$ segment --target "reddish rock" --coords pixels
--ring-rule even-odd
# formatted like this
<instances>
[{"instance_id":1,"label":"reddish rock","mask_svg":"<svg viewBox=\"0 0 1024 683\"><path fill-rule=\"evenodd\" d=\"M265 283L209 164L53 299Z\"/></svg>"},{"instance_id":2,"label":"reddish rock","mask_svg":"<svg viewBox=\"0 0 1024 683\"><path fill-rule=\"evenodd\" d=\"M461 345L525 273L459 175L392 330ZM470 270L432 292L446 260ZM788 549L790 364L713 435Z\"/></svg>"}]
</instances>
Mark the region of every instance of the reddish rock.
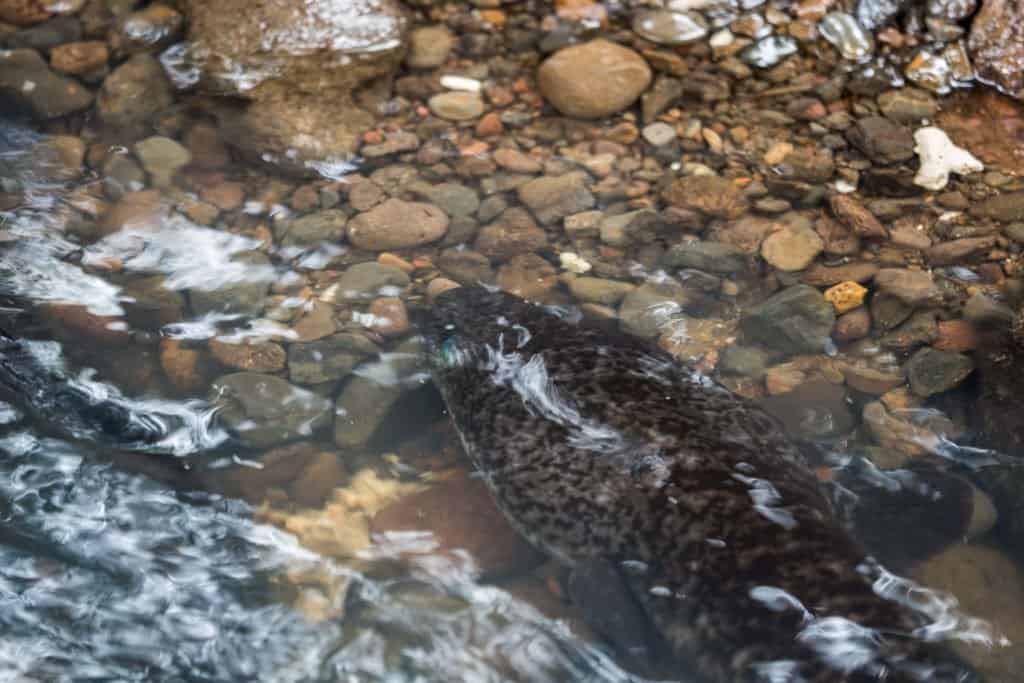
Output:
<instances>
[{"instance_id":1,"label":"reddish rock","mask_svg":"<svg viewBox=\"0 0 1024 683\"><path fill-rule=\"evenodd\" d=\"M54 70L65 74L76 75L88 75L107 65L109 54L106 44L100 41L85 41L68 43L54 47L50 54L50 65Z\"/></svg>"},{"instance_id":2,"label":"reddish rock","mask_svg":"<svg viewBox=\"0 0 1024 683\"><path fill-rule=\"evenodd\" d=\"M748 206L746 199L737 185L727 178L709 175L700 175L681 178L673 182L663 193L664 199L671 205L698 211L712 216L735 219L746 212Z\"/></svg>"},{"instance_id":3,"label":"reddish rock","mask_svg":"<svg viewBox=\"0 0 1024 683\"><path fill-rule=\"evenodd\" d=\"M41 0L0 0L0 21L20 26L28 26L42 22L50 18L51 14L46 7L52 3Z\"/></svg>"},{"instance_id":4,"label":"reddish rock","mask_svg":"<svg viewBox=\"0 0 1024 683\"><path fill-rule=\"evenodd\" d=\"M386 337L399 337L408 332L410 325L407 309L403 301L395 297L382 297L372 301L368 308L368 312L372 318L370 324L371 329Z\"/></svg>"},{"instance_id":5,"label":"reddish rock","mask_svg":"<svg viewBox=\"0 0 1024 683\"><path fill-rule=\"evenodd\" d=\"M885 239L888 235L888 231L873 214L856 200L846 195L834 195L830 201L830 206L837 219L853 231L858 236L870 239Z\"/></svg>"},{"instance_id":6,"label":"reddish rock","mask_svg":"<svg viewBox=\"0 0 1024 683\"><path fill-rule=\"evenodd\" d=\"M287 355L283 347L278 344L270 342L256 343L229 343L215 338L209 341L208 345L211 353L216 360L226 367L244 371L259 372L275 372L282 371L285 367Z\"/></svg>"},{"instance_id":7,"label":"reddish rock","mask_svg":"<svg viewBox=\"0 0 1024 683\"><path fill-rule=\"evenodd\" d=\"M488 576L522 573L541 563L542 555L519 536L496 506L484 482L463 473L436 484L426 491L408 496L380 511L371 521L371 532L385 536L389 532L429 532L438 546L425 554L449 554L461 549L472 556L481 573Z\"/></svg>"},{"instance_id":8,"label":"reddish rock","mask_svg":"<svg viewBox=\"0 0 1024 683\"><path fill-rule=\"evenodd\" d=\"M244 187L241 183L235 182L224 182L202 190L200 194L201 199L224 211L231 211L240 207L245 199L245 194Z\"/></svg>"}]
</instances>

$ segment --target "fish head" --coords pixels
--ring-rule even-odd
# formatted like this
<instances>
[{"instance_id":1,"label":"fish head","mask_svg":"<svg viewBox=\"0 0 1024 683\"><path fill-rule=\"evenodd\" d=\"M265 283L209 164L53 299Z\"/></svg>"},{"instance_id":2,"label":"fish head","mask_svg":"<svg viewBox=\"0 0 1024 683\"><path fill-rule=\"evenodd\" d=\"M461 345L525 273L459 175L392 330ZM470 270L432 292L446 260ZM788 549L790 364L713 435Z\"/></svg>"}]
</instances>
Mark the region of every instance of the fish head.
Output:
<instances>
[{"instance_id":1,"label":"fish head","mask_svg":"<svg viewBox=\"0 0 1024 683\"><path fill-rule=\"evenodd\" d=\"M545 324L550 316L542 308L508 293L483 287L459 287L445 292L438 296L429 312L421 320L421 329L426 345L429 363L435 371L462 366L485 359L493 351L525 350L534 335L532 331Z\"/></svg>"}]
</instances>

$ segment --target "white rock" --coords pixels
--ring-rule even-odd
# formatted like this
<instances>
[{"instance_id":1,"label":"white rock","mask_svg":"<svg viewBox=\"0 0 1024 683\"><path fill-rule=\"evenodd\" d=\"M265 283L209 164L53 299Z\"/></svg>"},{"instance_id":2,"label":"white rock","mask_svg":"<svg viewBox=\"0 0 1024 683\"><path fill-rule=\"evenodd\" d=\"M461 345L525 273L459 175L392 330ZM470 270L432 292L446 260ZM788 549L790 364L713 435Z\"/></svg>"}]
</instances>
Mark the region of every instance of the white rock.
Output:
<instances>
[{"instance_id":1,"label":"white rock","mask_svg":"<svg viewBox=\"0 0 1024 683\"><path fill-rule=\"evenodd\" d=\"M478 80L466 77L451 75L445 75L440 78L441 86L450 90L470 92L480 92L482 89L482 83Z\"/></svg>"},{"instance_id":2,"label":"white rock","mask_svg":"<svg viewBox=\"0 0 1024 683\"><path fill-rule=\"evenodd\" d=\"M936 127L922 127L915 132L914 137L916 143L915 150L921 161L920 168L914 179L914 183L927 189L935 191L943 189L947 185L950 172L964 175L984 170L984 165L968 151L955 145L944 131Z\"/></svg>"},{"instance_id":3,"label":"white rock","mask_svg":"<svg viewBox=\"0 0 1024 683\"><path fill-rule=\"evenodd\" d=\"M592 265L574 252L562 252L559 257L562 267L566 270L578 274L584 274L592 269Z\"/></svg>"}]
</instances>

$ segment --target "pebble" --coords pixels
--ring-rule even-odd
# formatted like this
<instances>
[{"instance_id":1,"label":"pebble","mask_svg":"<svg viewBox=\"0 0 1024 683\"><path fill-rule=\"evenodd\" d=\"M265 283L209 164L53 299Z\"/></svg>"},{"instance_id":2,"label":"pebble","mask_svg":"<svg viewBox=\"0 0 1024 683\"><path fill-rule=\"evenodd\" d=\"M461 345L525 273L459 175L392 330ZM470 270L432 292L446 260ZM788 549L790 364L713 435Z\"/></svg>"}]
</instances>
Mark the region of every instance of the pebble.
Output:
<instances>
[{"instance_id":1,"label":"pebble","mask_svg":"<svg viewBox=\"0 0 1024 683\"><path fill-rule=\"evenodd\" d=\"M621 324L625 330L640 337L649 338L660 334L678 318L684 306L689 301L689 294L678 284L671 281L663 282L647 282L627 293L620 305L618 313Z\"/></svg>"},{"instance_id":2,"label":"pebble","mask_svg":"<svg viewBox=\"0 0 1024 683\"><path fill-rule=\"evenodd\" d=\"M871 315L867 308L861 307L854 309L839 316L836 321L833 336L838 342L848 342L857 340L867 336L871 329Z\"/></svg>"},{"instance_id":3,"label":"pebble","mask_svg":"<svg viewBox=\"0 0 1024 683\"><path fill-rule=\"evenodd\" d=\"M926 271L892 268L886 268L878 271L874 278L874 284L880 291L890 295L910 306L915 306L923 304L937 297L939 293L932 274Z\"/></svg>"},{"instance_id":4,"label":"pebble","mask_svg":"<svg viewBox=\"0 0 1024 683\"><path fill-rule=\"evenodd\" d=\"M815 231L809 227L799 226L784 227L770 235L761 244L761 256L770 264L780 270L789 272L802 270L810 265L823 249L824 243Z\"/></svg>"},{"instance_id":5,"label":"pebble","mask_svg":"<svg viewBox=\"0 0 1024 683\"><path fill-rule=\"evenodd\" d=\"M866 59L874 52L874 41L871 35L865 31L852 15L842 12L831 12L822 19L818 26L821 36L824 38L838 50L844 59L859 61Z\"/></svg>"},{"instance_id":6,"label":"pebble","mask_svg":"<svg viewBox=\"0 0 1024 683\"><path fill-rule=\"evenodd\" d=\"M513 207L505 211L493 222L482 228L477 236L474 247L478 252L491 259L505 260L518 255L533 252L547 245L548 241L547 233L537 225L530 213L519 207Z\"/></svg>"},{"instance_id":7,"label":"pebble","mask_svg":"<svg viewBox=\"0 0 1024 683\"><path fill-rule=\"evenodd\" d=\"M795 285L780 291L761 303L751 308L741 320L741 329L749 338L766 346L790 353L822 353L830 342L830 337L835 320L834 308L817 289L806 285Z\"/></svg>"},{"instance_id":8,"label":"pebble","mask_svg":"<svg viewBox=\"0 0 1024 683\"><path fill-rule=\"evenodd\" d=\"M986 253L995 246L997 239L994 235L985 237L967 238L943 242L933 246L925 251L925 257L929 264L934 266L941 265L961 265L967 262L973 257Z\"/></svg>"},{"instance_id":9,"label":"pebble","mask_svg":"<svg viewBox=\"0 0 1024 683\"><path fill-rule=\"evenodd\" d=\"M775 66L791 55L796 54L798 50L798 44L794 39L788 36L773 35L757 41L742 50L739 55L743 61L752 66L762 69L767 69Z\"/></svg>"},{"instance_id":10,"label":"pebble","mask_svg":"<svg viewBox=\"0 0 1024 683\"><path fill-rule=\"evenodd\" d=\"M384 297L372 300L367 310L370 317L370 328L385 337L399 337L404 335L408 332L410 325L408 314L405 304L402 300L396 297Z\"/></svg>"},{"instance_id":11,"label":"pebble","mask_svg":"<svg viewBox=\"0 0 1024 683\"><path fill-rule=\"evenodd\" d=\"M825 299L831 303L838 314L842 314L852 310L862 305L868 290L856 282L850 281L846 281L835 285L826 290L824 294Z\"/></svg>"},{"instance_id":12,"label":"pebble","mask_svg":"<svg viewBox=\"0 0 1024 683\"><path fill-rule=\"evenodd\" d=\"M240 343L225 341L215 337L208 342L208 347L214 359L228 368L245 371L265 373L272 373L284 370L286 359L286 352L282 346L273 342L251 343Z\"/></svg>"},{"instance_id":13,"label":"pebble","mask_svg":"<svg viewBox=\"0 0 1024 683\"><path fill-rule=\"evenodd\" d=\"M854 232L857 236L870 239L883 239L888 237L888 232L874 214L851 196L839 194L833 196L830 200L830 207L836 218Z\"/></svg>"},{"instance_id":14,"label":"pebble","mask_svg":"<svg viewBox=\"0 0 1024 683\"><path fill-rule=\"evenodd\" d=\"M917 351L906 364L907 375L912 391L919 396L927 397L950 390L958 385L974 371L974 363L970 357L962 354L937 350L929 346Z\"/></svg>"},{"instance_id":15,"label":"pebble","mask_svg":"<svg viewBox=\"0 0 1024 683\"><path fill-rule=\"evenodd\" d=\"M144 168L149 174L155 187L166 188L171 186L174 176L191 161L191 155L187 148L171 138L159 136L153 136L137 142L134 146L134 152Z\"/></svg>"},{"instance_id":16,"label":"pebble","mask_svg":"<svg viewBox=\"0 0 1024 683\"><path fill-rule=\"evenodd\" d=\"M722 275L729 275L746 271L749 267L746 253L737 247L725 243L708 241L693 241L685 243L673 245L665 255L663 260L666 265L675 267L686 268Z\"/></svg>"},{"instance_id":17,"label":"pebble","mask_svg":"<svg viewBox=\"0 0 1024 683\"><path fill-rule=\"evenodd\" d=\"M47 8L51 3L44 0L4 0L0 5L0 20L18 26L29 26L43 22L51 17L51 11Z\"/></svg>"},{"instance_id":18,"label":"pebble","mask_svg":"<svg viewBox=\"0 0 1024 683\"><path fill-rule=\"evenodd\" d=\"M401 382L380 381L390 377L407 377L416 371L423 351L422 346L411 340L402 343L390 354L376 365L353 377L345 384L335 403L334 439L336 444L343 449L364 446L373 436L406 390Z\"/></svg>"},{"instance_id":19,"label":"pebble","mask_svg":"<svg viewBox=\"0 0 1024 683\"><path fill-rule=\"evenodd\" d=\"M366 359L377 355L380 351L375 344L361 334L347 333L339 333L306 343L293 343L289 345L287 354L289 379L294 383L306 385L321 385L325 383L339 380L349 375L356 366Z\"/></svg>"},{"instance_id":20,"label":"pebble","mask_svg":"<svg viewBox=\"0 0 1024 683\"><path fill-rule=\"evenodd\" d=\"M298 439L310 437L318 429L330 423L330 401L275 376L258 373L244 372L219 377L211 386L210 402L219 408L218 416L227 429L231 430L245 444L259 448L266 448Z\"/></svg>"},{"instance_id":21,"label":"pebble","mask_svg":"<svg viewBox=\"0 0 1024 683\"><path fill-rule=\"evenodd\" d=\"M447 92L435 95L428 100L428 105L432 113L443 119L456 122L474 119L482 115L484 111L484 102L476 92Z\"/></svg>"},{"instance_id":22,"label":"pebble","mask_svg":"<svg viewBox=\"0 0 1024 683\"><path fill-rule=\"evenodd\" d=\"M923 90L908 87L887 91L879 95L877 99L880 111L888 118L904 124L916 124L923 120L934 118L939 108L934 96Z\"/></svg>"},{"instance_id":23,"label":"pebble","mask_svg":"<svg viewBox=\"0 0 1024 683\"><path fill-rule=\"evenodd\" d=\"M979 218L988 218L998 221L1008 223L1018 221L1024 221L1024 190L999 194L971 204L969 211L970 215Z\"/></svg>"},{"instance_id":24,"label":"pebble","mask_svg":"<svg viewBox=\"0 0 1024 683\"><path fill-rule=\"evenodd\" d=\"M851 143L872 160L880 164L892 164L911 159L914 155L914 144L910 130L905 126L880 116L870 116L858 120L847 132L847 136Z\"/></svg>"},{"instance_id":25,"label":"pebble","mask_svg":"<svg viewBox=\"0 0 1024 683\"><path fill-rule=\"evenodd\" d=\"M601 118L621 111L633 104L651 83L652 75L651 69L640 55L630 49L603 39L598 39L579 45L565 48L555 53L540 66L537 76L539 91L553 106L566 116L585 119Z\"/></svg>"},{"instance_id":26,"label":"pebble","mask_svg":"<svg viewBox=\"0 0 1024 683\"><path fill-rule=\"evenodd\" d=\"M593 277L579 277L570 281L569 286L570 291L575 298L582 302L613 306L619 304L625 296L635 289L634 284Z\"/></svg>"},{"instance_id":27,"label":"pebble","mask_svg":"<svg viewBox=\"0 0 1024 683\"><path fill-rule=\"evenodd\" d=\"M500 268L495 278L495 282L499 288L527 300L543 302L547 301L558 284L557 271L553 265L543 258L533 253L516 255Z\"/></svg>"},{"instance_id":28,"label":"pebble","mask_svg":"<svg viewBox=\"0 0 1024 683\"><path fill-rule=\"evenodd\" d=\"M63 44L53 48L50 53L50 65L54 70L64 74L81 76L87 80L91 80L90 75L98 73L107 67L109 53L106 43L99 41L83 41Z\"/></svg>"},{"instance_id":29,"label":"pebble","mask_svg":"<svg viewBox=\"0 0 1024 683\"><path fill-rule=\"evenodd\" d=\"M96 100L98 116L105 125L115 129L137 129L157 115L168 109L173 103L173 88L160 63L149 54L138 54L116 68L103 82Z\"/></svg>"},{"instance_id":30,"label":"pebble","mask_svg":"<svg viewBox=\"0 0 1024 683\"><path fill-rule=\"evenodd\" d=\"M167 5L156 2L140 10L129 13L117 22L108 35L108 41L115 55L122 58L135 53L157 51L180 39L184 18L178 11Z\"/></svg>"},{"instance_id":31,"label":"pebble","mask_svg":"<svg viewBox=\"0 0 1024 683\"><path fill-rule=\"evenodd\" d=\"M31 49L0 50L0 96L31 112L34 117L41 120L58 118L88 108L93 102L93 95L77 82L54 73L36 51Z\"/></svg>"},{"instance_id":32,"label":"pebble","mask_svg":"<svg viewBox=\"0 0 1024 683\"><path fill-rule=\"evenodd\" d=\"M494 151L492 157L496 164L500 167L516 173L523 173L527 174L538 173L543 170L543 166L540 161L518 150L509 148L500 148Z\"/></svg>"},{"instance_id":33,"label":"pebble","mask_svg":"<svg viewBox=\"0 0 1024 683\"><path fill-rule=\"evenodd\" d=\"M409 285L411 281L408 274L399 268L375 262L365 262L350 266L342 274L340 278L321 295L322 300L335 303L357 300L369 300L381 295L396 293Z\"/></svg>"},{"instance_id":34,"label":"pebble","mask_svg":"<svg viewBox=\"0 0 1024 683\"><path fill-rule=\"evenodd\" d=\"M917 185L933 191L941 190L946 187L951 173L966 175L984 170L984 165L968 151L955 145L943 130L935 127L923 127L914 132L914 139L916 144L914 150L920 159L920 168L912 181Z\"/></svg>"},{"instance_id":35,"label":"pebble","mask_svg":"<svg viewBox=\"0 0 1024 683\"><path fill-rule=\"evenodd\" d=\"M708 30L706 21L698 14L694 12L676 12L665 10L642 10L635 13L632 24L633 30L642 37L655 43L672 46L683 45L697 41L707 36Z\"/></svg>"},{"instance_id":36,"label":"pebble","mask_svg":"<svg viewBox=\"0 0 1024 683\"><path fill-rule=\"evenodd\" d=\"M710 215L723 218L737 218L747 211L748 203L741 190L729 179L711 175L696 175L677 179L663 192L664 199L671 205L698 211Z\"/></svg>"},{"instance_id":37,"label":"pebble","mask_svg":"<svg viewBox=\"0 0 1024 683\"><path fill-rule=\"evenodd\" d=\"M446 26L442 25L420 26L410 32L408 42L408 53L405 58L406 64L415 69L431 69L436 68L444 64L456 43L456 38Z\"/></svg>"},{"instance_id":38,"label":"pebble","mask_svg":"<svg viewBox=\"0 0 1024 683\"><path fill-rule=\"evenodd\" d=\"M359 248L374 251L383 251L408 248L436 241L443 237L448 228L449 220L442 210L432 204L405 201L395 198L391 198L365 212L358 214L349 221L347 227L348 238L351 243Z\"/></svg>"},{"instance_id":39,"label":"pebble","mask_svg":"<svg viewBox=\"0 0 1024 683\"><path fill-rule=\"evenodd\" d=\"M442 277L438 277L430 281L427 286L426 293L429 301L433 302L439 295L446 291L460 286L458 282Z\"/></svg>"},{"instance_id":40,"label":"pebble","mask_svg":"<svg viewBox=\"0 0 1024 683\"><path fill-rule=\"evenodd\" d=\"M641 131L642 137L649 143L657 147L667 145L677 138L675 128L664 122L654 122L643 127Z\"/></svg>"},{"instance_id":41,"label":"pebble","mask_svg":"<svg viewBox=\"0 0 1024 683\"><path fill-rule=\"evenodd\" d=\"M539 221L544 224L551 224L565 217L593 207L597 202L587 186L585 173L568 173L560 176L545 176L531 180L518 188L517 193L521 202L530 208Z\"/></svg>"}]
</instances>

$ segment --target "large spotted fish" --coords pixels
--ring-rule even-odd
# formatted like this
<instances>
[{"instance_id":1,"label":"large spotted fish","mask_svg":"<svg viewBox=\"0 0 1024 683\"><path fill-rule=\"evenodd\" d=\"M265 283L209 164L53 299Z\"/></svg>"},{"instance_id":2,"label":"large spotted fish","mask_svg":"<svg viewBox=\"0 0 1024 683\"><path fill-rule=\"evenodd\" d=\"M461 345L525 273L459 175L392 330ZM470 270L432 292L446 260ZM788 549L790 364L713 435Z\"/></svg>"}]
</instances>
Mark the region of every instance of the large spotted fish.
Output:
<instances>
[{"instance_id":1,"label":"large spotted fish","mask_svg":"<svg viewBox=\"0 0 1024 683\"><path fill-rule=\"evenodd\" d=\"M722 683L964 682L981 680L940 643L929 642L928 619L908 604L911 587L876 564L837 520L828 498L798 450L768 414L642 340L568 322L514 296L481 288L457 288L439 296L423 326L433 373L464 446L510 521L527 539L574 570L573 584L588 597L594 625L628 656L644 664L664 657L674 678Z\"/></svg>"}]
</instances>

